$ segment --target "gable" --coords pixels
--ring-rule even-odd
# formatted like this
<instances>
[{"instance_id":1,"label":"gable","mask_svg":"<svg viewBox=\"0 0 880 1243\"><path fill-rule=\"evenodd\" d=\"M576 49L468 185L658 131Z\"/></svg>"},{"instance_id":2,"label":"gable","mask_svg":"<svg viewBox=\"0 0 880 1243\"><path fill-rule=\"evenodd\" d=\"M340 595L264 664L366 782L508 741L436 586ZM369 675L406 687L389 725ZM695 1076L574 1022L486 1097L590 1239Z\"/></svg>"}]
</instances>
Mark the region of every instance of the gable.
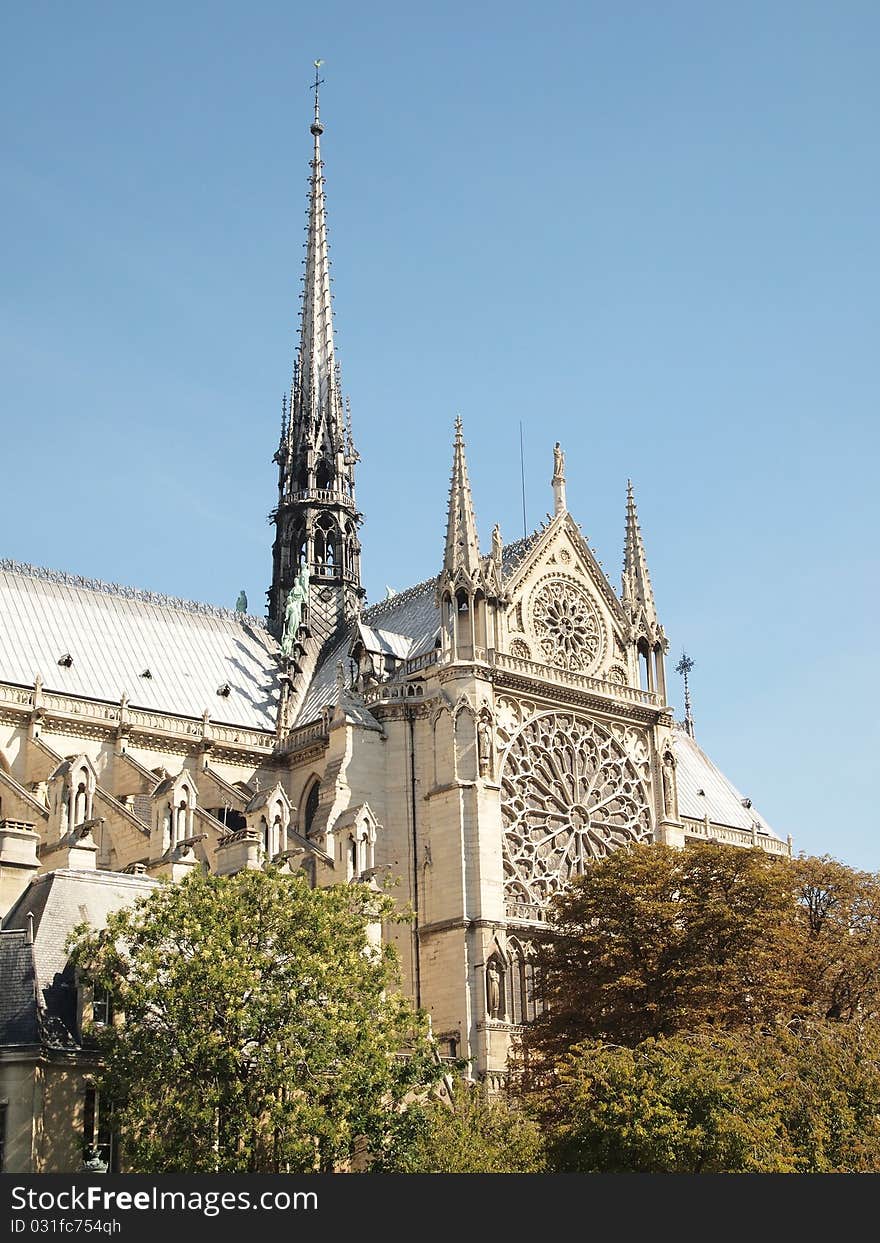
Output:
<instances>
[{"instance_id":1,"label":"gable","mask_svg":"<svg viewBox=\"0 0 880 1243\"><path fill-rule=\"evenodd\" d=\"M627 623L622 609L599 563L573 519L563 512L550 523L504 585L510 600L506 615L506 648L511 655L586 675L628 682L626 644Z\"/></svg>"}]
</instances>

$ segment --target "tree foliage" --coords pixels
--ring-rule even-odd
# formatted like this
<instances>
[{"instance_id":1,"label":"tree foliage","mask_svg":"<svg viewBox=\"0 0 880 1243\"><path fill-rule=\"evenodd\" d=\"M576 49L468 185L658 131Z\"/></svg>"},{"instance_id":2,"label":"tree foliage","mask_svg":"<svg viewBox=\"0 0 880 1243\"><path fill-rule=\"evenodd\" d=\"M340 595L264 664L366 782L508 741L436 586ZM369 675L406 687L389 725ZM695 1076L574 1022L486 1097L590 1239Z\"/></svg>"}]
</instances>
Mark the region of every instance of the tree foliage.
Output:
<instances>
[{"instance_id":1,"label":"tree foliage","mask_svg":"<svg viewBox=\"0 0 880 1243\"><path fill-rule=\"evenodd\" d=\"M128 1165L140 1172L199 1171L262 1172L331 1170L363 1147L381 1152L398 1124L398 1109L409 1094L435 1082L439 1074L423 1019L399 993L394 950L374 944L369 925L394 916L390 900L359 884L312 890L303 878L269 869L224 877L195 874L181 884L164 886L135 906L115 912L102 934L78 928L73 950L81 971L109 992L124 1020L98 1033L105 1063L99 1088L112 1107Z\"/></svg>"},{"instance_id":2,"label":"tree foliage","mask_svg":"<svg viewBox=\"0 0 880 1243\"><path fill-rule=\"evenodd\" d=\"M546 1066L581 1040L598 1040L630 1045L711 1024L720 1027L759 1027L800 1017L849 1019L875 1013L880 993L880 885L876 876L855 871L829 859L784 859L753 850L703 843L677 850L655 843L617 852L596 863L555 903L551 930L541 945L543 991L549 1008L526 1032L523 1051L531 1066Z\"/></svg>"},{"instance_id":3,"label":"tree foliage","mask_svg":"<svg viewBox=\"0 0 880 1243\"><path fill-rule=\"evenodd\" d=\"M557 1170L571 1171L698 1173L717 1172L880 1172L880 1039L876 1028L806 1023L762 1033L748 1030L710 1030L645 1040L634 1048L590 1042L574 1047L560 1065L554 1092L543 1099L544 1119L550 1138L550 1158Z\"/></svg>"},{"instance_id":4,"label":"tree foliage","mask_svg":"<svg viewBox=\"0 0 880 1243\"><path fill-rule=\"evenodd\" d=\"M548 1162L555 1168L586 1171L703 1172L880 1171L880 879L826 858L786 859L706 842L677 851L658 844L635 846L596 863L556 901L550 930L541 943L542 992L549 1008L525 1030L521 1043L521 1089L548 1137Z\"/></svg>"},{"instance_id":5,"label":"tree foliage","mask_svg":"<svg viewBox=\"0 0 880 1243\"><path fill-rule=\"evenodd\" d=\"M488 1096L483 1087L456 1079L450 1081L444 1094L411 1104L402 1117L395 1145L378 1168L385 1172L466 1174L475 1173L507 1174L539 1172L545 1168L544 1141L539 1127L516 1102L508 1100L504 1095Z\"/></svg>"}]
</instances>

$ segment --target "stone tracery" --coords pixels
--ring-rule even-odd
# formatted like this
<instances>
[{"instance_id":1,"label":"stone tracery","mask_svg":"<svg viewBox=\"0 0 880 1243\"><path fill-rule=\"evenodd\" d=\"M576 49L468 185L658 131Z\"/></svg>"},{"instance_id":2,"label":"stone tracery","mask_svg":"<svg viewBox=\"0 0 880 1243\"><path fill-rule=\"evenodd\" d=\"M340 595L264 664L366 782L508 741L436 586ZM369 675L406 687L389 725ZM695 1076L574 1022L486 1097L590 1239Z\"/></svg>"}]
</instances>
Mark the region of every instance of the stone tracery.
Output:
<instances>
[{"instance_id":1,"label":"stone tracery","mask_svg":"<svg viewBox=\"0 0 880 1243\"><path fill-rule=\"evenodd\" d=\"M541 652L546 663L569 671L586 673L597 664L603 649L603 629L597 612L589 597L578 584L564 577L553 577L543 583L535 594L531 607L532 628L539 642Z\"/></svg>"},{"instance_id":2,"label":"stone tracery","mask_svg":"<svg viewBox=\"0 0 880 1243\"><path fill-rule=\"evenodd\" d=\"M652 830L647 796L637 768L621 743L598 723L572 714L552 712L530 718L513 737L504 760L501 782L505 891L508 913L514 916L525 907L544 907L552 896L583 871L588 860L603 857L614 849L650 838Z\"/></svg>"}]
</instances>

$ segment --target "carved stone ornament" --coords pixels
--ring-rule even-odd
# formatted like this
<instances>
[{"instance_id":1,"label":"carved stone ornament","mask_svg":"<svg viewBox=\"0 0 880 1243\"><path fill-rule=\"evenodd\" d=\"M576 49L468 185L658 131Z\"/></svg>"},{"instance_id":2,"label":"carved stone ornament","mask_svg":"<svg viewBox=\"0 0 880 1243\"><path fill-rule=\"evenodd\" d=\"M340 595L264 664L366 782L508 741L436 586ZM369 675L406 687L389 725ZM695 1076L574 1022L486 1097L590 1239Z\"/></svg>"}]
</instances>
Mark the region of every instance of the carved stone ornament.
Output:
<instances>
[{"instance_id":1,"label":"carved stone ornament","mask_svg":"<svg viewBox=\"0 0 880 1243\"><path fill-rule=\"evenodd\" d=\"M594 721L567 713L546 713L531 717L514 736L506 753L501 776L505 898L511 915L521 906L542 907L574 877L582 873L587 862L653 835L648 798L638 770L642 767L614 735Z\"/></svg>"},{"instance_id":2,"label":"carved stone ornament","mask_svg":"<svg viewBox=\"0 0 880 1243\"><path fill-rule=\"evenodd\" d=\"M586 673L598 663L603 651L603 627L595 606L585 591L576 583L566 578L554 577L540 585L533 598L531 605L532 628L539 643L543 659L547 664L573 672Z\"/></svg>"}]
</instances>

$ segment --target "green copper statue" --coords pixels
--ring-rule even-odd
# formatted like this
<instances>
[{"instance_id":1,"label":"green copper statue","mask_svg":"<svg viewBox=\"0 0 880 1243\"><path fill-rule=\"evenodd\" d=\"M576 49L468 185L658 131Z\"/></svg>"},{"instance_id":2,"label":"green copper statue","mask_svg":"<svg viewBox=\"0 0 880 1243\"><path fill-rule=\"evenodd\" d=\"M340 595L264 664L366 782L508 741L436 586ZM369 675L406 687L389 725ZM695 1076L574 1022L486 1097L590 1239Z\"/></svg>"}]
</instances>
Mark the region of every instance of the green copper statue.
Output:
<instances>
[{"instance_id":1,"label":"green copper statue","mask_svg":"<svg viewBox=\"0 0 880 1243\"><path fill-rule=\"evenodd\" d=\"M247 614L248 604L246 593L243 588L240 592L236 602L235 611L240 614Z\"/></svg>"},{"instance_id":2,"label":"green copper statue","mask_svg":"<svg viewBox=\"0 0 880 1243\"><path fill-rule=\"evenodd\" d=\"M283 632L281 644L281 650L286 658L291 659L297 634L302 623L303 609L308 602L309 578L307 566L303 566L296 578L293 586L288 594L285 608Z\"/></svg>"}]
</instances>

